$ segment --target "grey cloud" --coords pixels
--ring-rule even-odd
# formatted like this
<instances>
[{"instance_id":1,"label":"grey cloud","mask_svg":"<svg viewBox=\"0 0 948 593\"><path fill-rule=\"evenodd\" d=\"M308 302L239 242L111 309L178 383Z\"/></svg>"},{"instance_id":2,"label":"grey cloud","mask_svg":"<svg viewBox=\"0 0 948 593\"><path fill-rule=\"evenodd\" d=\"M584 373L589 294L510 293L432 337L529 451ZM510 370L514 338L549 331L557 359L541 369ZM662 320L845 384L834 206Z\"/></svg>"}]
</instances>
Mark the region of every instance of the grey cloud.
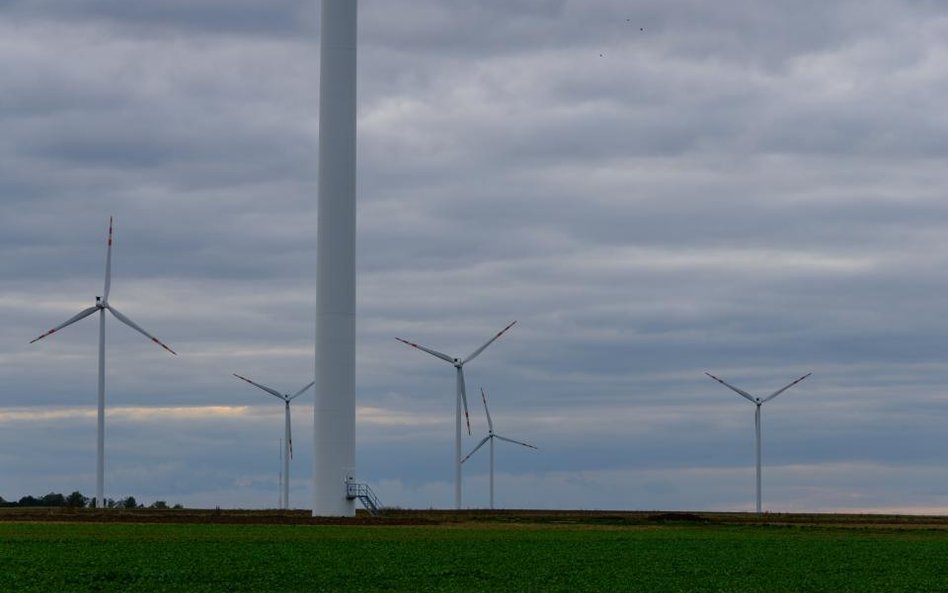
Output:
<instances>
[{"instance_id":1,"label":"grey cloud","mask_svg":"<svg viewBox=\"0 0 948 593\"><path fill-rule=\"evenodd\" d=\"M177 0L157 3L129 3L113 0L81 0L74 2L65 2L58 0L12 0L3 7L12 14L22 18L61 21L99 21L121 26L168 34L185 31L209 34L291 35L312 34L315 30L317 12L312 3L290 0L266 3L253 0L226 1L222 0L205 0L197 3Z\"/></svg>"},{"instance_id":2,"label":"grey cloud","mask_svg":"<svg viewBox=\"0 0 948 593\"><path fill-rule=\"evenodd\" d=\"M716 4L688 2L400 2L361 2L358 402L368 408L359 425L359 471L391 505L449 505L455 388L451 367L394 342L397 335L452 352L467 353L514 318L520 323L468 368L468 388L487 387L508 432L541 445L542 453L504 451L504 497L511 505L531 506L538 487L553 492L546 504L599 507L750 508L752 409L702 375L708 370L760 390L813 370L812 379L765 410L767 481L780 508L843 508L859 488L866 506L934 506L941 440L944 231L943 168L944 8L927 2ZM0 250L0 377L5 406L94 409L96 328L91 320L34 345L27 341L89 303L101 289L106 218L116 217L113 302L182 353L174 359L117 323L108 325L109 406L251 405L254 418L109 422L114 491L199 504L273 505L279 419L230 375L233 371L294 386L312 372L317 54L315 4L239 2L143 6L84 1L4 3L5 92L0 101ZM0 457L4 475L17 476L6 497L91 483L91 423L85 418L46 424L5 422ZM311 411L299 409L295 501L308 495ZM9 453L38 425L44 438L31 469ZM468 472L469 501L484 502L484 463L476 459ZM472 409L475 431L484 428L475 396ZM905 478L918 483L906 492L890 485ZM58 439L84 444L61 454Z\"/></svg>"}]
</instances>

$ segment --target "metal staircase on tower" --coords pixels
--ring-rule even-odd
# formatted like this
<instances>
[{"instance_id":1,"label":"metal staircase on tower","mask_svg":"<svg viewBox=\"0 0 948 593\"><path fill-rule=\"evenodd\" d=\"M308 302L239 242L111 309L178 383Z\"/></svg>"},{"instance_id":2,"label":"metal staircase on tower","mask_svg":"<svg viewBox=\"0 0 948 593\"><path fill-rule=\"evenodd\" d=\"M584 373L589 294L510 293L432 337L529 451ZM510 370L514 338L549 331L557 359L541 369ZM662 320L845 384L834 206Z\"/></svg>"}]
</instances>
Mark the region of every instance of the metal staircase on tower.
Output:
<instances>
[{"instance_id":1,"label":"metal staircase on tower","mask_svg":"<svg viewBox=\"0 0 948 593\"><path fill-rule=\"evenodd\" d=\"M360 500L366 510L373 516L378 516L381 512L382 506L377 496L367 484L363 483L350 482L347 482L347 498L351 500L356 499Z\"/></svg>"}]
</instances>

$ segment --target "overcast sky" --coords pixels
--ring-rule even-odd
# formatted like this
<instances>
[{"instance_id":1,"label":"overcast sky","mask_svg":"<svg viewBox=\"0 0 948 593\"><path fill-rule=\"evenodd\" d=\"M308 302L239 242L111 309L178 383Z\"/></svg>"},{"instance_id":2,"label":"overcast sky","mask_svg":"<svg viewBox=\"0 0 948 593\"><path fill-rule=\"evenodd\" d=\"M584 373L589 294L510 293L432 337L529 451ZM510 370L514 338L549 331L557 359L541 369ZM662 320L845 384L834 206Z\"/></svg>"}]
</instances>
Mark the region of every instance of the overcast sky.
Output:
<instances>
[{"instance_id":1,"label":"overcast sky","mask_svg":"<svg viewBox=\"0 0 948 593\"><path fill-rule=\"evenodd\" d=\"M753 405L703 375L707 371L764 396L809 371L814 375L763 407L764 508L774 511L854 510L948 513L948 281L948 108L948 7L935 0L861 0L780 2L665 0L361 0L359 61L357 474L390 506L449 507L453 502L454 376L451 366L393 340L396 335L463 357L512 320L519 323L466 368L475 445L487 430L477 391L485 387L498 433L539 446L539 451L498 444L496 504L524 508L751 510L753 506ZM180 353L173 357L110 317L107 326L106 495L205 506L275 507L283 417L280 402L231 376L235 372L290 393L313 376L319 18L317 0L165 0L0 0L0 497L94 489L97 325L94 316L30 346L29 340L89 305L102 292L108 216L116 217L111 303ZM312 492L312 392L295 401L291 503L307 508ZM465 464L464 506L487 505L486 450Z\"/></svg>"}]
</instances>

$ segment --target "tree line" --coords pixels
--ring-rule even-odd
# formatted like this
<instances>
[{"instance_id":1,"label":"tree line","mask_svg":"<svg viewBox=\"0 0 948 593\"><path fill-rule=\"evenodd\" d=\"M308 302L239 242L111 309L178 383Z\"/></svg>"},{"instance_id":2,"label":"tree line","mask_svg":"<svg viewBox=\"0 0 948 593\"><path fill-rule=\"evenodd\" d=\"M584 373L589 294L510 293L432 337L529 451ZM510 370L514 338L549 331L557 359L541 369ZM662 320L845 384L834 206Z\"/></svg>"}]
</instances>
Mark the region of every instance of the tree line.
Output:
<instances>
[{"instance_id":1,"label":"tree line","mask_svg":"<svg viewBox=\"0 0 948 593\"><path fill-rule=\"evenodd\" d=\"M43 496L37 497L30 495L22 497L17 501L8 501L0 496L0 507L42 507L95 508L95 502L94 498L87 497L77 490L68 495L64 495L60 493L49 493ZM106 497L104 508L129 509L182 509L183 505L177 504L169 506L166 501L158 500L147 507L139 503L133 496L116 500Z\"/></svg>"}]
</instances>

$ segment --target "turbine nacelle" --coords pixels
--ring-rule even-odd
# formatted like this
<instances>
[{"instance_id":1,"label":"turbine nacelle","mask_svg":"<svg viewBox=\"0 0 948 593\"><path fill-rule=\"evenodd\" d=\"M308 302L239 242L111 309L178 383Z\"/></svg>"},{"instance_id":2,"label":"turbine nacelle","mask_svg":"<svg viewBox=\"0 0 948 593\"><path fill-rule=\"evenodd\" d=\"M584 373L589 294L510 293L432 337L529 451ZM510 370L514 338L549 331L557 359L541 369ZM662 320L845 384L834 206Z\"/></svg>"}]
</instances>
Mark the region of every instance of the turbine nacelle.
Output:
<instances>
[{"instance_id":1,"label":"turbine nacelle","mask_svg":"<svg viewBox=\"0 0 948 593\"><path fill-rule=\"evenodd\" d=\"M100 296L96 296L96 301L95 306L99 309L103 309L108 308L108 303Z\"/></svg>"}]
</instances>

